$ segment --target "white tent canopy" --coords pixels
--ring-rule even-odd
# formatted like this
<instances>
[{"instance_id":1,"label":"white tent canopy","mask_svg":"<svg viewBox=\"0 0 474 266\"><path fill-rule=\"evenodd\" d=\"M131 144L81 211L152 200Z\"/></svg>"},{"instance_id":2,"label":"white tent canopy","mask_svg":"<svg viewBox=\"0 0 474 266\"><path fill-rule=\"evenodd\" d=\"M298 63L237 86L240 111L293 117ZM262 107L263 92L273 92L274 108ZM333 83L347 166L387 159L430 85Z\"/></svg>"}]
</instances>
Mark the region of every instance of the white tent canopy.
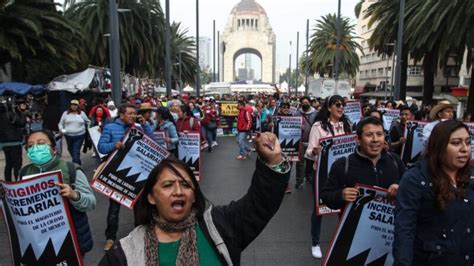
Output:
<instances>
[{"instance_id":1,"label":"white tent canopy","mask_svg":"<svg viewBox=\"0 0 474 266\"><path fill-rule=\"evenodd\" d=\"M193 88L188 85L187 86L183 88L183 92L194 92L194 88Z\"/></svg>"},{"instance_id":2,"label":"white tent canopy","mask_svg":"<svg viewBox=\"0 0 474 266\"><path fill-rule=\"evenodd\" d=\"M69 75L64 75L54 78L48 85L48 89L51 91L68 91L74 93L84 90L89 90L89 86L94 78L95 72L95 68L89 68L84 71L76 73Z\"/></svg>"}]
</instances>

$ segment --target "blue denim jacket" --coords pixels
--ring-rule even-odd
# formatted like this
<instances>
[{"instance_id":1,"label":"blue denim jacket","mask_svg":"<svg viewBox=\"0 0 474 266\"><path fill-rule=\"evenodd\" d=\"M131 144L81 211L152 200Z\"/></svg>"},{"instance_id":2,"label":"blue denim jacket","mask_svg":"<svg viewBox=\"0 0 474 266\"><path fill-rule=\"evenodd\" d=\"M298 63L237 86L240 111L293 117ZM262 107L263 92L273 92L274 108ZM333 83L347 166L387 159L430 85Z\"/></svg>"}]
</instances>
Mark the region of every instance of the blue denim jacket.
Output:
<instances>
[{"instance_id":1,"label":"blue denim jacket","mask_svg":"<svg viewBox=\"0 0 474 266\"><path fill-rule=\"evenodd\" d=\"M162 131L164 131L167 135L167 137L171 139L171 143L168 144L167 147L168 150L174 150L177 148L178 140L179 140L178 135L176 128L176 126L170 121L165 121L163 125L157 127L157 130Z\"/></svg>"},{"instance_id":2,"label":"blue denim jacket","mask_svg":"<svg viewBox=\"0 0 474 266\"><path fill-rule=\"evenodd\" d=\"M109 154L115 150L115 143L123 138L128 130L131 126L127 125L121 120L117 117L112 123L106 124L102 132L101 136L99 140L98 147L99 152L103 154ZM135 125L138 128L144 130L147 135L151 137L153 136L152 128L147 122L143 128L141 126Z\"/></svg>"},{"instance_id":3,"label":"blue denim jacket","mask_svg":"<svg viewBox=\"0 0 474 266\"><path fill-rule=\"evenodd\" d=\"M432 188L431 176L428 169L428 162L424 159L405 173L401 180L397 195L397 205L395 211L395 233L393 247L393 253L395 261L394 265L473 265L474 261L474 183L472 178L465 198L453 200L444 211L437 209L435 195Z\"/></svg>"}]
</instances>

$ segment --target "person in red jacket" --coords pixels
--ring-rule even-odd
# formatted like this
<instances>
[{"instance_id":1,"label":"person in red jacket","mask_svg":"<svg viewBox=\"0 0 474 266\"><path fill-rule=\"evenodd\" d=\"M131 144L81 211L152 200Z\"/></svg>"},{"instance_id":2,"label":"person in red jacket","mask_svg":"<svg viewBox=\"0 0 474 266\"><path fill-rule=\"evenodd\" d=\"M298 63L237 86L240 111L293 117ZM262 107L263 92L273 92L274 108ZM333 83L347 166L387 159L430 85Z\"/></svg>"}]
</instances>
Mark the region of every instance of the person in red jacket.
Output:
<instances>
[{"instance_id":1,"label":"person in red jacket","mask_svg":"<svg viewBox=\"0 0 474 266\"><path fill-rule=\"evenodd\" d=\"M208 152L212 152L212 145L213 137L216 131L219 124L219 119L217 110L215 108L215 104L211 103L210 99L206 97L204 101L204 105L202 109L202 110L204 117L201 122L202 122L203 132L205 136L208 143Z\"/></svg>"},{"instance_id":2,"label":"person in red jacket","mask_svg":"<svg viewBox=\"0 0 474 266\"><path fill-rule=\"evenodd\" d=\"M201 129L200 122L197 118L194 117L192 112L189 106L187 105L182 105L178 111L178 117L179 117L176 123L177 132L180 133L192 132L193 133L201 133Z\"/></svg>"},{"instance_id":3,"label":"person in red jacket","mask_svg":"<svg viewBox=\"0 0 474 266\"><path fill-rule=\"evenodd\" d=\"M244 100L239 100L238 103L239 114L237 119L237 129L238 131L237 136L237 140L239 147L239 155L235 158L238 160L245 160L249 156L251 152L251 148L247 140L247 136L250 134L252 125L252 114L253 110L251 106L247 106Z\"/></svg>"}]
</instances>

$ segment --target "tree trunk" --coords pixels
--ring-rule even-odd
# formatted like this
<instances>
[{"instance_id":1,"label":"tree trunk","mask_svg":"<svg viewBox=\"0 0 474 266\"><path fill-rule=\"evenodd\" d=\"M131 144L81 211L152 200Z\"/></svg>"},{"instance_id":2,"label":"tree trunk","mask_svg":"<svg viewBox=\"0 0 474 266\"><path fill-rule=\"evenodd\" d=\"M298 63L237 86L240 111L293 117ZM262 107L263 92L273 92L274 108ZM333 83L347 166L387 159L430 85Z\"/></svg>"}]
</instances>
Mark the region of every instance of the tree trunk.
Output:
<instances>
[{"instance_id":1,"label":"tree trunk","mask_svg":"<svg viewBox=\"0 0 474 266\"><path fill-rule=\"evenodd\" d=\"M432 102L433 98L434 88L434 83L435 71L437 68L437 62L438 58L437 55L436 50L432 49L434 50L425 53L423 60L423 100L422 100L424 104Z\"/></svg>"},{"instance_id":2,"label":"tree trunk","mask_svg":"<svg viewBox=\"0 0 474 266\"><path fill-rule=\"evenodd\" d=\"M474 65L471 65L471 78L469 90L469 94L467 104L467 108L466 112L468 112L472 115L470 116L474 116L474 79L473 81L474 75Z\"/></svg>"}]
</instances>

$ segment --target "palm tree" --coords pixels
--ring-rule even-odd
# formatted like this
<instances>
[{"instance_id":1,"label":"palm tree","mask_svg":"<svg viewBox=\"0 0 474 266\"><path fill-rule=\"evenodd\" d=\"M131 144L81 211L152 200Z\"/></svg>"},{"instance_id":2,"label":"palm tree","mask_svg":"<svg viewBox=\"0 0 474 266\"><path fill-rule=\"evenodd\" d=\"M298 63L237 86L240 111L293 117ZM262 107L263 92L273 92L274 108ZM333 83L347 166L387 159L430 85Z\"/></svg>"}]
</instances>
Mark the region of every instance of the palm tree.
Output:
<instances>
[{"instance_id":1,"label":"palm tree","mask_svg":"<svg viewBox=\"0 0 474 266\"><path fill-rule=\"evenodd\" d=\"M474 46L473 39L474 30L471 25L474 23L474 2L457 0L453 1L440 1L428 0L424 1L411 1L407 8L407 12L414 15L407 21L406 34L407 41L411 43L411 52L416 61L423 59L424 77L424 83L423 100L432 100L434 89L434 77L440 65L445 67L448 60L452 58L456 61L456 65L461 65L465 49L469 49Z\"/></svg>"},{"instance_id":2,"label":"palm tree","mask_svg":"<svg viewBox=\"0 0 474 266\"><path fill-rule=\"evenodd\" d=\"M155 76L162 70L160 66L160 56L162 44L162 40L161 36L164 28L163 12L158 1L146 0L123 0L119 2L119 8L129 10L129 12L119 12L120 46L120 53L123 70L128 73L139 76ZM108 4L108 0L87 0L78 2L72 1L66 3L67 8L65 12L65 16L78 24L82 25L82 29L87 41L87 55L90 63L99 66L106 66L108 63L108 38L103 36L109 33Z\"/></svg>"},{"instance_id":3,"label":"palm tree","mask_svg":"<svg viewBox=\"0 0 474 266\"><path fill-rule=\"evenodd\" d=\"M196 75L196 71L198 67L195 54L196 47L195 43L194 38L188 36L188 29L183 29L185 30L180 29L180 23L173 22L170 26L171 44L171 53L172 61L176 63L173 64L172 78L173 80L182 81L184 85L184 83L193 84Z\"/></svg>"},{"instance_id":4,"label":"palm tree","mask_svg":"<svg viewBox=\"0 0 474 266\"><path fill-rule=\"evenodd\" d=\"M392 56L394 52L394 46L388 46L389 43L394 43L397 38L398 25L399 21L399 1L381 0L369 6L363 15L365 18L369 18L368 29L375 25L373 32L368 42L370 49L378 52L379 55L383 55ZM404 100L406 96L407 70L408 66L408 46L405 38L402 50L403 52L402 57L400 91L400 99Z\"/></svg>"},{"instance_id":5,"label":"palm tree","mask_svg":"<svg viewBox=\"0 0 474 266\"><path fill-rule=\"evenodd\" d=\"M0 4L0 45L0 66L11 62L13 80L35 83L46 83L54 77L66 72L74 71L81 68L84 64L82 58L84 44L83 37L78 26L65 18L56 9L56 5L51 0L20 0L12 1L2 0Z\"/></svg>"},{"instance_id":6,"label":"palm tree","mask_svg":"<svg viewBox=\"0 0 474 266\"><path fill-rule=\"evenodd\" d=\"M333 65L336 53L336 40L337 32L336 28L337 16L334 14L329 14L316 21L316 25L310 41L309 54L307 60L302 61L302 70L308 63L308 70L310 74L318 73L322 77L326 74L332 77L332 65ZM352 77L356 76L360 63L356 50L362 51L362 47L355 41L358 37L355 37L355 25L351 25L348 17L341 17L341 42L340 46L341 54L340 65L341 73L344 73Z\"/></svg>"},{"instance_id":7,"label":"palm tree","mask_svg":"<svg viewBox=\"0 0 474 266\"><path fill-rule=\"evenodd\" d=\"M365 0L360 0L356 5L354 8L354 11L356 18L359 18L362 8L362 6Z\"/></svg>"}]
</instances>

